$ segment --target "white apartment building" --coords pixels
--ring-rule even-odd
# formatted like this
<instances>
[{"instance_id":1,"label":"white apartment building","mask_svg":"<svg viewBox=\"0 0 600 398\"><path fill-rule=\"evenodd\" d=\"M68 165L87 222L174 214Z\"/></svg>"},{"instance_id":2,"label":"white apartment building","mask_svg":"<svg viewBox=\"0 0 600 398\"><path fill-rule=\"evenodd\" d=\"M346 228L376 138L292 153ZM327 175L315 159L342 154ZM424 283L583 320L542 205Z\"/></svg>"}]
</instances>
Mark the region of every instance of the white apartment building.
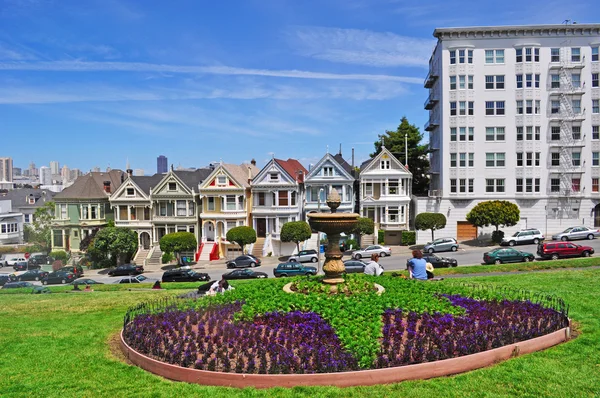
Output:
<instances>
[{"instance_id":1,"label":"white apartment building","mask_svg":"<svg viewBox=\"0 0 600 398\"><path fill-rule=\"evenodd\" d=\"M40 185L44 185L44 186L53 184L52 174L50 168L46 166L43 166L39 168L39 177Z\"/></svg>"},{"instance_id":2,"label":"white apartment building","mask_svg":"<svg viewBox=\"0 0 600 398\"><path fill-rule=\"evenodd\" d=\"M466 215L478 202L497 199L513 201L521 208L521 220L518 226L502 229L508 234L518 229L536 227L548 235L573 225L600 226L600 112L599 63L600 24L553 25L458 28L435 29L434 34L438 41L430 60L429 73L424 83L430 94L424 105L429 112L429 120L424 129L430 133L431 159L431 183L428 198L417 198L415 214L426 211L444 213L448 220L446 228L435 235L457 237L460 241L491 233L492 227L478 230L465 221ZM416 239L421 243L428 240L429 231L420 231Z\"/></svg>"},{"instance_id":3,"label":"white apartment building","mask_svg":"<svg viewBox=\"0 0 600 398\"><path fill-rule=\"evenodd\" d=\"M1 157L0 160L0 181L5 182L12 182L13 180L13 162L12 158L8 157Z\"/></svg>"}]
</instances>

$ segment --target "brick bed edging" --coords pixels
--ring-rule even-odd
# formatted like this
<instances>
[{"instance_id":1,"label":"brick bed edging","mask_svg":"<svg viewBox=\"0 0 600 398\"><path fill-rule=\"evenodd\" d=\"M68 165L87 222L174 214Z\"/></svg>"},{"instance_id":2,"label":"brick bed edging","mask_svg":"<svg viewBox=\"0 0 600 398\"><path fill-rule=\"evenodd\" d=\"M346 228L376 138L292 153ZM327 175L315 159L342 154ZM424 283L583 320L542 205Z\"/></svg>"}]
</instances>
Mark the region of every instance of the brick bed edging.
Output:
<instances>
[{"instance_id":1,"label":"brick bed edging","mask_svg":"<svg viewBox=\"0 0 600 398\"><path fill-rule=\"evenodd\" d=\"M367 386L381 384L395 383L407 380L425 379L456 374L486 367L510 358L542 350L564 342L570 339L571 329L570 326L543 336L482 352L454 358L405 366L358 371L310 374L245 374L208 371L182 367L158 361L142 354L129 347L123 337L123 329L120 334L120 346L125 356L134 364L150 372L171 380L205 385L242 388L247 387L263 388L305 386L334 386L338 387Z\"/></svg>"}]
</instances>

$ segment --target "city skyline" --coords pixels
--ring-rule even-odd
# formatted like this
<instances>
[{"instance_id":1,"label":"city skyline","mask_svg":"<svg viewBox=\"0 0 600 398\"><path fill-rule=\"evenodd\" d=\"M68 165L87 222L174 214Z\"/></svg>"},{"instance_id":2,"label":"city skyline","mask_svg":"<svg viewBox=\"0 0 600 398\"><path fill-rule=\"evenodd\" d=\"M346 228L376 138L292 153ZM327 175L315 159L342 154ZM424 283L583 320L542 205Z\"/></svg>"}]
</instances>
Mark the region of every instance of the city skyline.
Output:
<instances>
[{"instance_id":1,"label":"city skyline","mask_svg":"<svg viewBox=\"0 0 600 398\"><path fill-rule=\"evenodd\" d=\"M404 1L381 0L337 2L237 2L237 6L186 4L184 9L158 3L142 7L132 2L117 1L106 4L66 1L58 7L47 1L8 2L0 15L0 114L4 156L11 156L21 168L32 159L42 165L60 159L83 170L124 167L127 157L133 167L155 170L154 158L163 153L171 164L198 167L214 162L240 163L254 158L261 165L274 156L298 158L304 164L314 163L330 148L341 146L346 157L354 146L357 163L367 159L379 134L395 129L404 115L421 130L428 117L421 105L428 95L422 84L435 41L431 33L436 27L463 25L518 25L562 22L566 18L582 23L599 21L600 12L590 0L574 1L561 7L550 7L540 0L519 5L521 12L484 3L473 9L466 1L414 5ZM23 150L24 137L28 141L27 151Z\"/></svg>"}]
</instances>

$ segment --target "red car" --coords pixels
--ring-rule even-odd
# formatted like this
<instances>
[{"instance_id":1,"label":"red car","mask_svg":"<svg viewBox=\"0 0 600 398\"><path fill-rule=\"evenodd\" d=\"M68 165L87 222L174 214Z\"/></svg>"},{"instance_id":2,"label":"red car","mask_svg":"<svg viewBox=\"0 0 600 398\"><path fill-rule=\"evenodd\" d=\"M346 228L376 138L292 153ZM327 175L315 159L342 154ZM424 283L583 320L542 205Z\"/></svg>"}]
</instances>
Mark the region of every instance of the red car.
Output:
<instances>
[{"instance_id":1,"label":"red car","mask_svg":"<svg viewBox=\"0 0 600 398\"><path fill-rule=\"evenodd\" d=\"M566 257L588 257L594 254L594 248L587 246L583 246L568 242L552 242L548 243L544 243L538 246L537 254L544 259L551 259L555 260Z\"/></svg>"}]
</instances>

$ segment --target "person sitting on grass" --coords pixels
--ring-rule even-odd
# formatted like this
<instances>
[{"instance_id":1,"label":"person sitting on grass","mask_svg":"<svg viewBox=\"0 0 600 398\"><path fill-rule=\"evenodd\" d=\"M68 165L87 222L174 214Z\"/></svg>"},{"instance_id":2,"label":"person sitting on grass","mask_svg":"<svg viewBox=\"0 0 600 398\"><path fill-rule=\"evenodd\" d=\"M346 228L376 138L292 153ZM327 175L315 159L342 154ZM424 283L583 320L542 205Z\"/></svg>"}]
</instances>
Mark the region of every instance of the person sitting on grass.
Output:
<instances>
[{"instance_id":1,"label":"person sitting on grass","mask_svg":"<svg viewBox=\"0 0 600 398\"><path fill-rule=\"evenodd\" d=\"M410 278L418 280L427 280L428 278L426 268L426 264L427 264L426 260L422 258L422 252L419 250L413 250L412 254L413 258L409 260L407 265L409 270Z\"/></svg>"},{"instance_id":2,"label":"person sitting on grass","mask_svg":"<svg viewBox=\"0 0 600 398\"><path fill-rule=\"evenodd\" d=\"M162 289L160 281L157 280L154 284L152 288L153 289Z\"/></svg>"},{"instance_id":3,"label":"person sitting on grass","mask_svg":"<svg viewBox=\"0 0 600 398\"><path fill-rule=\"evenodd\" d=\"M81 289L80 289L78 284L75 284L73 288L73 291L81 291Z\"/></svg>"},{"instance_id":4,"label":"person sitting on grass","mask_svg":"<svg viewBox=\"0 0 600 398\"><path fill-rule=\"evenodd\" d=\"M375 253L371 255L371 259L369 263L367 263L366 267L365 265L364 274L368 275L379 276L383 273L383 268L378 262L379 256Z\"/></svg>"}]
</instances>

